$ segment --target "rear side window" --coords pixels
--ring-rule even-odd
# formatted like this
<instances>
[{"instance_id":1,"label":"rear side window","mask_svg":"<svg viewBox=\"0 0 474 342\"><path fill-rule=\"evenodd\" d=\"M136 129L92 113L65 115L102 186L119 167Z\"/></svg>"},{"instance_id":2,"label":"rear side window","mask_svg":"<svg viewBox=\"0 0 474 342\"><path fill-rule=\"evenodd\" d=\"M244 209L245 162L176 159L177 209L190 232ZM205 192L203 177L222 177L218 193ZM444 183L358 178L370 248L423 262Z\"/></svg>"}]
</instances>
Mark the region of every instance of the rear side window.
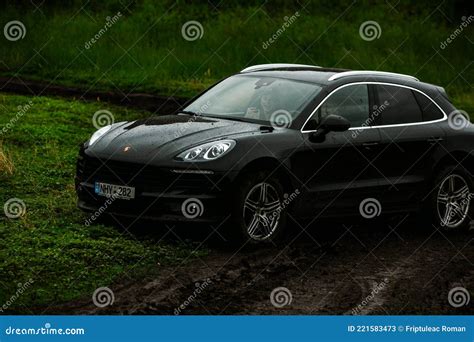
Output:
<instances>
[{"instance_id":1,"label":"rear side window","mask_svg":"<svg viewBox=\"0 0 474 342\"><path fill-rule=\"evenodd\" d=\"M419 122L423 121L422 113L415 97L414 92L410 89L396 86L384 85L376 85L379 107L384 109L380 111L380 118L376 121L378 125L386 125L410 123Z\"/></svg>"},{"instance_id":2,"label":"rear side window","mask_svg":"<svg viewBox=\"0 0 474 342\"><path fill-rule=\"evenodd\" d=\"M424 95L420 93L415 91L414 93L417 101L422 111L423 122L424 121L429 121L441 119L444 116L440 109L433 103L434 102Z\"/></svg>"},{"instance_id":3,"label":"rear side window","mask_svg":"<svg viewBox=\"0 0 474 342\"><path fill-rule=\"evenodd\" d=\"M341 116L347 119L351 123L351 127L359 127L366 123L368 119L369 110L368 89L367 85L350 85L337 90L323 103L313 117L317 127L325 117L332 114Z\"/></svg>"}]
</instances>

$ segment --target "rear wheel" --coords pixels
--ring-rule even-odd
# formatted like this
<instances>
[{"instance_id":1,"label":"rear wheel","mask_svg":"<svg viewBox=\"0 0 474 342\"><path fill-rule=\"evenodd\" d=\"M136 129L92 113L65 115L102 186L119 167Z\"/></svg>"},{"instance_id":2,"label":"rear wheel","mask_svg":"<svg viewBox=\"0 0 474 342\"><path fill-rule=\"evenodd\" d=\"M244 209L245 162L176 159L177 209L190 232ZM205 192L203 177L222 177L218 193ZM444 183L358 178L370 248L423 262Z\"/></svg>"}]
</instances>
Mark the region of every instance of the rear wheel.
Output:
<instances>
[{"instance_id":1,"label":"rear wheel","mask_svg":"<svg viewBox=\"0 0 474 342\"><path fill-rule=\"evenodd\" d=\"M433 194L432 205L432 213L436 226L445 230L464 229L469 227L472 215L471 202L471 193L474 188L471 176L463 167L455 167L451 166L444 169L439 175L435 183L436 186Z\"/></svg>"},{"instance_id":2,"label":"rear wheel","mask_svg":"<svg viewBox=\"0 0 474 342\"><path fill-rule=\"evenodd\" d=\"M263 172L258 172L245 175L240 183L235 196L232 214L234 232L240 240L249 241L254 243L269 242L278 242L282 237L285 229L287 217L286 209L283 204L284 196L284 190L279 180Z\"/></svg>"}]
</instances>

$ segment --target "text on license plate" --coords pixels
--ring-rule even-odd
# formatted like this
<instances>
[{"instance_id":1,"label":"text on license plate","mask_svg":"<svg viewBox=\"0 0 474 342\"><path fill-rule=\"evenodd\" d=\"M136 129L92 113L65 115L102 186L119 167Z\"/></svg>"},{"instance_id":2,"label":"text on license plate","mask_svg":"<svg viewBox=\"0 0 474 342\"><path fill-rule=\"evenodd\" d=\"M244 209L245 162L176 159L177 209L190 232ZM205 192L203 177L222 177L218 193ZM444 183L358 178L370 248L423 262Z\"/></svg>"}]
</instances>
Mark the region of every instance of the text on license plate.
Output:
<instances>
[{"instance_id":1,"label":"text on license plate","mask_svg":"<svg viewBox=\"0 0 474 342\"><path fill-rule=\"evenodd\" d=\"M118 185L110 184L106 183L96 182L95 185L95 193L98 195L108 197L113 197L125 199L135 199L135 188L133 187Z\"/></svg>"}]
</instances>

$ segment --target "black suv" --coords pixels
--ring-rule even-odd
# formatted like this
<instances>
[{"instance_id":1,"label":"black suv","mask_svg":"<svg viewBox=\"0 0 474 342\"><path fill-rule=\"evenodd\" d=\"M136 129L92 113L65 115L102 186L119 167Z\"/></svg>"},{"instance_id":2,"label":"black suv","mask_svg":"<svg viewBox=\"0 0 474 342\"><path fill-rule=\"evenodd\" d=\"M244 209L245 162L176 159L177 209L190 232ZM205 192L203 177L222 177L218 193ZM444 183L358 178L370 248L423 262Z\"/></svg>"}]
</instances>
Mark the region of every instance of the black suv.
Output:
<instances>
[{"instance_id":1,"label":"black suv","mask_svg":"<svg viewBox=\"0 0 474 342\"><path fill-rule=\"evenodd\" d=\"M156 116L143 120L117 123L101 128L81 147L77 170L76 185L80 209L166 221L191 221L218 222L221 230L236 237L260 241L274 241L282 236L288 217L305 225L324 217L361 216L368 220L382 214L421 211L433 225L447 229L466 227L470 220L470 204L474 163L474 130L468 119L451 104L443 88L422 82L411 76L377 71L351 71L292 64L270 64L250 67L219 82L195 98L176 115Z\"/></svg>"}]
</instances>

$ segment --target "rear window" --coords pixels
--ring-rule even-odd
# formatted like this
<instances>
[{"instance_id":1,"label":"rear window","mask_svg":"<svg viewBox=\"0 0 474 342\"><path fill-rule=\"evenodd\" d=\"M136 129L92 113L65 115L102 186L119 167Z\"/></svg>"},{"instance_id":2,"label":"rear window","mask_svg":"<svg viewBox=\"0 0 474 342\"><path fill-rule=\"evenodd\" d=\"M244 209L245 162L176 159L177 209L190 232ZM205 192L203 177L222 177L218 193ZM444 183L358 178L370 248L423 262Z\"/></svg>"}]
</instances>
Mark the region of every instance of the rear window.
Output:
<instances>
[{"instance_id":1,"label":"rear window","mask_svg":"<svg viewBox=\"0 0 474 342\"><path fill-rule=\"evenodd\" d=\"M377 125L386 125L410 123L420 122L423 121L422 113L415 97L414 92L410 89L397 86L383 85L376 85L379 106L380 108L383 103L384 107L380 114L381 118L377 121Z\"/></svg>"},{"instance_id":2,"label":"rear window","mask_svg":"<svg viewBox=\"0 0 474 342\"><path fill-rule=\"evenodd\" d=\"M424 121L431 121L440 119L444 116L442 112L434 103L432 103L434 102L424 95L418 92L414 92L417 101L422 111L423 122Z\"/></svg>"}]
</instances>

